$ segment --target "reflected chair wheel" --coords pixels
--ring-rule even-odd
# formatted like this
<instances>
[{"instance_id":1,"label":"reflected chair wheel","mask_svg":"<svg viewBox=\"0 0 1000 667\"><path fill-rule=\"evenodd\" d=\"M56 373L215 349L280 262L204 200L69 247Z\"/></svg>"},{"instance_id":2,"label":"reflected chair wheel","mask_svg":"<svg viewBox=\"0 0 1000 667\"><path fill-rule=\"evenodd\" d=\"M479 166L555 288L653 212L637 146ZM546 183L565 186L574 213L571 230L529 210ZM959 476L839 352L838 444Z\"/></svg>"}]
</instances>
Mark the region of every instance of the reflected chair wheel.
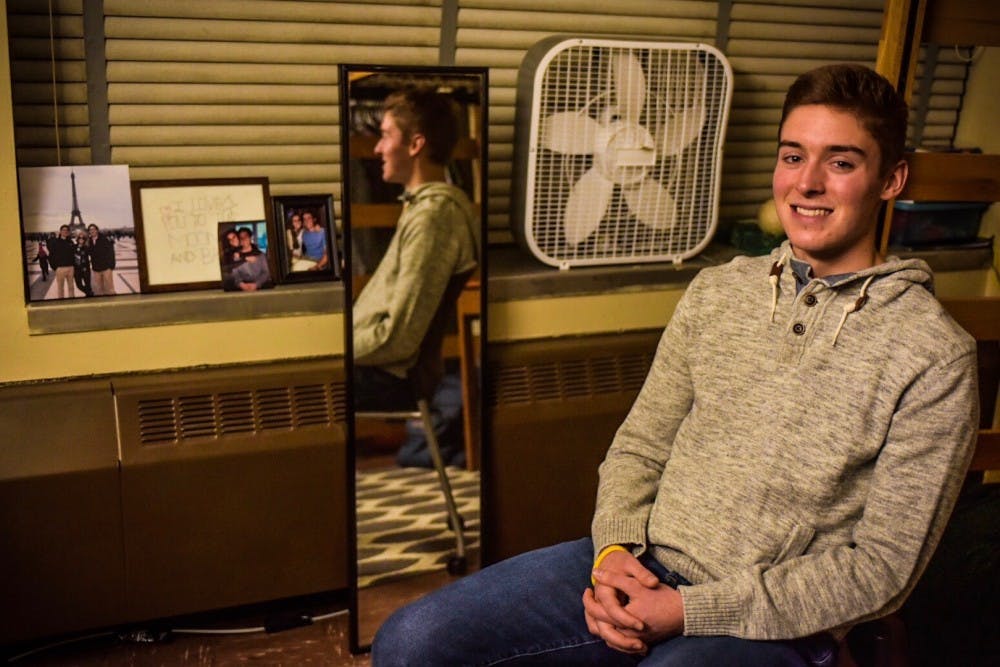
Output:
<instances>
[{"instance_id":1,"label":"reflected chair wheel","mask_svg":"<svg viewBox=\"0 0 1000 667\"><path fill-rule=\"evenodd\" d=\"M450 514L447 518L447 524L450 531L457 532L451 517ZM458 514L459 529L464 531L465 527L464 517Z\"/></svg>"},{"instance_id":2,"label":"reflected chair wheel","mask_svg":"<svg viewBox=\"0 0 1000 667\"><path fill-rule=\"evenodd\" d=\"M467 561L465 557L453 556L449 558L447 565L447 570L450 575L464 575L467 571Z\"/></svg>"}]
</instances>

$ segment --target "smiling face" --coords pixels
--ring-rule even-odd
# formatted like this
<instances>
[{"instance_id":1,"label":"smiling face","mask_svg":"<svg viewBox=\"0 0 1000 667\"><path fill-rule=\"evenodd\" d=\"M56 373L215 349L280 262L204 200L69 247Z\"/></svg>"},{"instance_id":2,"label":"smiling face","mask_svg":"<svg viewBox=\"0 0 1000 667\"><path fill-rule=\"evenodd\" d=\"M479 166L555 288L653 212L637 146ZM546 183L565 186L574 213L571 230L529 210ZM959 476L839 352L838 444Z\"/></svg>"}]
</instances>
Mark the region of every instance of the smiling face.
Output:
<instances>
[{"instance_id":1,"label":"smiling face","mask_svg":"<svg viewBox=\"0 0 1000 667\"><path fill-rule=\"evenodd\" d=\"M905 161L893 166L887 174L880 174L880 153L878 144L853 114L838 108L820 105L803 105L789 112L781 129L778 153L772 184L779 219L797 257L811 264L817 277L856 271L872 266L879 261L875 241L877 217L881 203L896 196L905 182L907 170Z\"/></svg>"},{"instance_id":2,"label":"smiling face","mask_svg":"<svg viewBox=\"0 0 1000 667\"><path fill-rule=\"evenodd\" d=\"M413 157L410 150L411 142L404 135L391 112L386 112L380 125L381 136L374 149L375 154L382 158L382 178L387 182L406 185L411 178L413 166Z\"/></svg>"}]
</instances>

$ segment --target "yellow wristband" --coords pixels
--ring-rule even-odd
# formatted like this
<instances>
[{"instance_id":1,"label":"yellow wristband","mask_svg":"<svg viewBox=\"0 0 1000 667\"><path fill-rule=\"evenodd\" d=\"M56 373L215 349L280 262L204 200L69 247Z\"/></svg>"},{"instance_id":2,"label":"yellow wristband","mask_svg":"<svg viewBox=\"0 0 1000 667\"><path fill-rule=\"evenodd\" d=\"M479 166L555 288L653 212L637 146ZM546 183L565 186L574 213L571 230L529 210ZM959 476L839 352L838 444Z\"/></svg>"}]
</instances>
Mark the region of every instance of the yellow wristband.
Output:
<instances>
[{"instance_id":1,"label":"yellow wristband","mask_svg":"<svg viewBox=\"0 0 1000 667\"><path fill-rule=\"evenodd\" d=\"M619 544L613 544L602 549L596 558L592 567L592 569L597 569L605 558L611 553L618 551L628 551L625 547ZM592 585L596 585L596 581L592 575L591 579Z\"/></svg>"}]
</instances>

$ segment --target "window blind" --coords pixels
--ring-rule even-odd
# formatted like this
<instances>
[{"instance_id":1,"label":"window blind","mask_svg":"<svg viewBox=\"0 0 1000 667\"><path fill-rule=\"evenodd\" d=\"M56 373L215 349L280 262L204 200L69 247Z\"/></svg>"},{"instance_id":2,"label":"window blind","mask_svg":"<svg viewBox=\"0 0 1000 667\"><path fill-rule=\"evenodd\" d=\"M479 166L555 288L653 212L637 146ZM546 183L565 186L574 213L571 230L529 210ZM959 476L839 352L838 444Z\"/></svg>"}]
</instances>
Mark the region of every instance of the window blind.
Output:
<instances>
[{"instance_id":1,"label":"window blind","mask_svg":"<svg viewBox=\"0 0 1000 667\"><path fill-rule=\"evenodd\" d=\"M882 0L664 0L653 4L644 0L547 0L385 0L370 2L323 0L104 0L111 162L130 165L134 179L268 176L275 195L333 193L340 203L340 128L337 71L339 63L435 65L452 59L441 45L455 45L453 64L490 67L488 240L508 244L517 70L530 45L553 34L723 43L736 77L725 151L720 216L723 223L753 217L760 203L769 198L778 118L785 90L797 74L817 64L845 61L874 65L882 16ZM52 40L47 4L36 0L8 0L18 165L90 164L82 0L53 0ZM950 145L967 69L963 52L944 46L923 48L912 101L910 140L925 146Z\"/></svg>"},{"instance_id":2,"label":"window blind","mask_svg":"<svg viewBox=\"0 0 1000 667\"><path fill-rule=\"evenodd\" d=\"M91 163L82 5L82 0L53 0L50 22L49 3L36 0L7 0L9 42L11 57L12 96L15 131L16 162L20 166L82 165Z\"/></svg>"},{"instance_id":3,"label":"window blind","mask_svg":"<svg viewBox=\"0 0 1000 667\"><path fill-rule=\"evenodd\" d=\"M399 1L370 3L254 0L215 0L208 2L165 0L104 0L112 162L130 164L133 179L151 179L268 176L274 195L333 193L340 207L340 146L338 68L339 62L433 64L438 58L440 3Z\"/></svg>"}]
</instances>

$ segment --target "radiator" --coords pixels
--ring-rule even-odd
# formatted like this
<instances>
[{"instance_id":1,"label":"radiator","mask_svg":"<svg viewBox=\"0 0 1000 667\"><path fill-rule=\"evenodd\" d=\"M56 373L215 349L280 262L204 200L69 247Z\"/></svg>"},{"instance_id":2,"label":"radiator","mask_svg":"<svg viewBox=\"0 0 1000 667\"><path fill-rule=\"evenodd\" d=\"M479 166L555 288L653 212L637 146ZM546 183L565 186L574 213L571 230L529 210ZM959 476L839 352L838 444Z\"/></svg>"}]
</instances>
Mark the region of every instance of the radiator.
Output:
<instances>
[{"instance_id":1,"label":"radiator","mask_svg":"<svg viewBox=\"0 0 1000 667\"><path fill-rule=\"evenodd\" d=\"M484 563L489 563L538 547L589 535L597 484L597 468L644 380L660 335L660 330L506 343L491 343L488 348L487 401L489 444L484 456Z\"/></svg>"},{"instance_id":2,"label":"radiator","mask_svg":"<svg viewBox=\"0 0 1000 667\"><path fill-rule=\"evenodd\" d=\"M2 576L18 585L4 588L0 643L345 588L348 580L346 401L342 360L327 359L112 377L102 381L72 381L9 389L0 395L0 422L15 439L7 455L22 462L0 467L0 531L4 536Z\"/></svg>"}]
</instances>

